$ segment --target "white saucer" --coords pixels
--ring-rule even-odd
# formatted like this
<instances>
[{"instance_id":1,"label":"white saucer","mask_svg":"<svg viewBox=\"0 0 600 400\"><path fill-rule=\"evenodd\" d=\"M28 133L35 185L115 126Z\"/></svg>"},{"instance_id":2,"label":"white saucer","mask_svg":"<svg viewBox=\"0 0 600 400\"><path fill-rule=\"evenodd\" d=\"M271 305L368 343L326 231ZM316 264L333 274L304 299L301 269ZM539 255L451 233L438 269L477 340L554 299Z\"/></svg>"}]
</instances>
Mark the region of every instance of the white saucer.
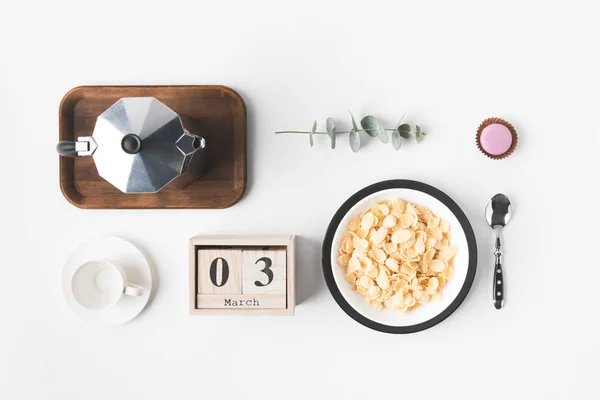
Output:
<instances>
[{"instance_id":1,"label":"white saucer","mask_svg":"<svg viewBox=\"0 0 600 400\"><path fill-rule=\"evenodd\" d=\"M122 324L129 321L138 315L145 307L150 297L152 289L152 272L148 261L139 249L129 242L117 237L107 236L94 239L79 246L69 257L64 268L62 278L62 288L67 303L78 316L87 321L103 325L113 326ZM113 307L103 310L89 310L77 303L70 289L72 277L77 267L92 259L104 259L118 264L123 267L130 282L143 286L145 290L143 295L137 297L125 296Z\"/></svg>"}]
</instances>

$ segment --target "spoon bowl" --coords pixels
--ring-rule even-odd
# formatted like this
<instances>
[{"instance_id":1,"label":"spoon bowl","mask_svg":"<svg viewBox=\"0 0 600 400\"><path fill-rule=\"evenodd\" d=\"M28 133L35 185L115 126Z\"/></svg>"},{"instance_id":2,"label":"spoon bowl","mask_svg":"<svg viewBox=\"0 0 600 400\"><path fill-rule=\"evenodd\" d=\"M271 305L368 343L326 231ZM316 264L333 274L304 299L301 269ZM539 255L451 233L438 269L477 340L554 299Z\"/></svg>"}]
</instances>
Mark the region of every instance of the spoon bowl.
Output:
<instances>
[{"instance_id":1,"label":"spoon bowl","mask_svg":"<svg viewBox=\"0 0 600 400\"><path fill-rule=\"evenodd\" d=\"M503 194L496 194L487 204L485 212L487 222L494 230L497 227L503 228L510 220L512 216L512 206L507 196Z\"/></svg>"}]
</instances>

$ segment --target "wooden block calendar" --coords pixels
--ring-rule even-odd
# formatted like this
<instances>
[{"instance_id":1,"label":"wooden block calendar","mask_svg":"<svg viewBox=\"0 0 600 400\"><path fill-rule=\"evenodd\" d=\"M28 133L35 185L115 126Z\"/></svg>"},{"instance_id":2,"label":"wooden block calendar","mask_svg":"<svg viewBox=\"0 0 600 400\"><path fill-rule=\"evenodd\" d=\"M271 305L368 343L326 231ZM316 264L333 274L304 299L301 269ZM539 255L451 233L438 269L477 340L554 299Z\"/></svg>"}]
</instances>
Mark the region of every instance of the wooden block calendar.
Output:
<instances>
[{"instance_id":1,"label":"wooden block calendar","mask_svg":"<svg viewBox=\"0 0 600 400\"><path fill-rule=\"evenodd\" d=\"M190 239L190 314L197 315L293 315L295 306L294 275L294 236L251 236L247 237L235 236L198 236Z\"/></svg>"}]
</instances>

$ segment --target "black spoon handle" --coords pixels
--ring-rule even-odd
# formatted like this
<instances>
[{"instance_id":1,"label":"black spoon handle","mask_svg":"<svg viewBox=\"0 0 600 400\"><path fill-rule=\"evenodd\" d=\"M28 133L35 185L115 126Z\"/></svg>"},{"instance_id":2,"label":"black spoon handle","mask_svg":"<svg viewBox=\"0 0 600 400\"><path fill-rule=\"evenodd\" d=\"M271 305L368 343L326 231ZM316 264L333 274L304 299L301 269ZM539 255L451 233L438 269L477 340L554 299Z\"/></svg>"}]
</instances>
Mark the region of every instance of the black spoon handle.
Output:
<instances>
[{"instance_id":1,"label":"black spoon handle","mask_svg":"<svg viewBox=\"0 0 600 400\"><path fill-rule=\"evenodd\" d=\"M496 239L495 253L494 251L495 259L494 281L493 284L493 295L494 305L497 310L501 309L503 305L504 296L505 292L505 283L504 276L502 268L501 259L502 252L501 251L501 244L499 232Z\"/></svg>"}]
</instances>

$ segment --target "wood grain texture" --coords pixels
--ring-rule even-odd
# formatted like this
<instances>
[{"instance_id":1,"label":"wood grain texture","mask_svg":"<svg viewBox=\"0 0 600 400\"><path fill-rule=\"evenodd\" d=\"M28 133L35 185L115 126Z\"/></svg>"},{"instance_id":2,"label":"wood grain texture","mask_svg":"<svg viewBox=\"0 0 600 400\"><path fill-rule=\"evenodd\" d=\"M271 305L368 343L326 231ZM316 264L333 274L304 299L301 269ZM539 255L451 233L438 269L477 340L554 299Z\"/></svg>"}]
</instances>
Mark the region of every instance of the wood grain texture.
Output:
<instances>
[{"instance_id":1,"label":"wood grain texture","mask_svg":"<svg viewBox=\"0 0 600 400\"><path fill-rule=\"evenodd\" d=\"M254 295L250 294L235 295L213 294L197 294L197 305L198 309L250 309L254 310L261 309L286 309L286 294L258 294Z\"/></svg>"},{"instance_id":2,"label":"wood grain texture","mask_svg":"<svg viewBox=\"0 0 600 400\"><path fill-rule=\"evenodd\" d=\"M296 274L295 269L295 257L296 237L293 235L289 237L289 242L286 247L287 265L286 273L287 275L287 310L291 310L291 315L293 315L295 311L296 299L296 282L295 278Z\"/></svg>"},{"instance_id":3,"label":"wood grain texture","mask_svg":"<svg viewBox=\"0 0 600 400\"><path fill-rule=\"evenodd\" d=\"M198 287L198 294L242 294L242 250L230 249L200 249L197 255ZM210 275L211 264L217 260L215 265L216 281L220 286L215 286L211 280ZM224 268L223 259L227 265L228 276L224 284L223 272Z\"/></svg>"},{"instance_id":4,"label":"wood grain texture","mask_svg":"<svg viewBox=\"0 0 600 400\"><path fill-rule=\"evenodd\" d=\"M286 274L286 267L287 261L285 247L280 249L254 250L248 250L244 249L242 252L242 294L286 294L286 287L287 283ZM262 270L267 266L264 261L257 261L264 257L272 261L267 271ZM268 273L272 274L272 279L270 283Z\"/></svg>"},{"instance_id":5,"label":"wood grain texture","mask_svg":"<svg viewBox=\"0 0 600 400\"><path fill-rule=\"evenodd\" d=\"M195 236L189 240L189 253L190 257L189 268L189 311L190 315L221 315L238 316L261 315L271 315L292 316L295 312L295 236L291 235L229 236ZM278 295L270 294L242 294L242 296L252 297L265 296L283 296L285 300L285 308L264 309L255 307L243 308L230 307L218 308L202 308L198 301L202 300L203 296L197 296L200 292L198 287L199 255L201 250L217 250L262 251L262 252L275 250L280 251L285 259L286 268L285 273L285 294Z\"/></svg>"},{"instance_id":6,"label":"wood grain texture","mask_svg":"<svg viewBox=\"0 0 600 400\"><path fill-rule=\"evenodd\" d=\"M91 136L98 116L122 97L154 96L180 115L186 129L204 137L207 143L208 165L206 173L197 181L182 189L168 186L153 194L124 194L99 176L92 157L71 158L59 157L60 187L66 199L75 206L86 209L209 209L230 207L240 200L246 188L246 109L243 99L232 89L222 86L81 86L73 89L64 96L59 109L59 141L73 141L82 136Z\"/></svg>"},{"instance_id":7,"label":"wood grain texture","mask_svg":"<svg viewBox=\"0 0 600 400\"><path fill-rule=\"evenodd\" d=\"M291 242L294 236L284 235L254 235L250 236L228 235L207 236L196 236L190 239L190 244L197 246L238 246L243 247L254 246L263 247L267 246L274 247L287 247Z\"/></svg>"}]
</instances>

